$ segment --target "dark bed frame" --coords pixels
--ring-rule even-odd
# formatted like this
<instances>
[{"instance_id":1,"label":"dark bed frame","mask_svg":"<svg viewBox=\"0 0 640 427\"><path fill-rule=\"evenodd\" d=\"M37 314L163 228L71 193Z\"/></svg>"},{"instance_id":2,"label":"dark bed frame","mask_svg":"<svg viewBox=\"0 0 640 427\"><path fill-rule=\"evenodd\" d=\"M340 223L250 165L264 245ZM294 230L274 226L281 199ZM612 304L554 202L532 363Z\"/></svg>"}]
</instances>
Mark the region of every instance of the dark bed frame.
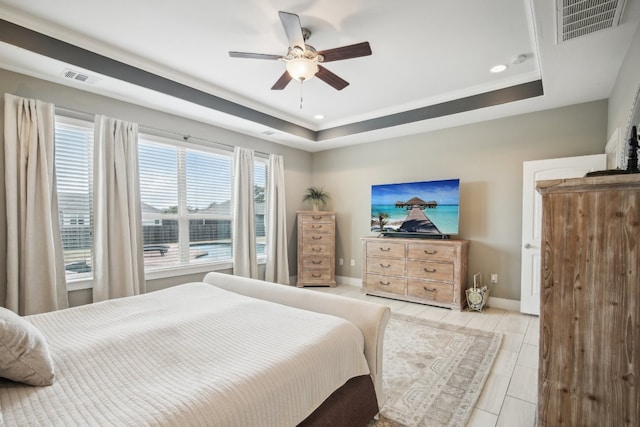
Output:
<instances>
[{"instance_id":1,"label":"dark bed frame","mask_svg":"<svg viewBox=\"0 0 640 427\"><path fill-rule=\"evenodd\" d=\"M330 395L317 409L298 425L298 427L350 427L367 426L379 411L377 400L372 380L369 375L355 377L350 379L345 384Z\"/></svg>"}]
</instances>

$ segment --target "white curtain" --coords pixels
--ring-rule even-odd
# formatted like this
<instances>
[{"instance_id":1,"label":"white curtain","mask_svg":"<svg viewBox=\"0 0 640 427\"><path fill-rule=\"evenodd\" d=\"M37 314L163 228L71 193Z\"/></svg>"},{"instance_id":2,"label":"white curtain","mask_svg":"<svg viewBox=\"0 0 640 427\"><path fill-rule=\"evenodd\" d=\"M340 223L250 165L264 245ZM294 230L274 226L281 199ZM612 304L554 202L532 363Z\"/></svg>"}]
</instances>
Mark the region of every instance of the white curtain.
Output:
<instances>
[{"instance_id":1,"label":"white curtain","mask_svg":"<svg viewBox=\"0 0 640 427\"><path fill-rule=\"evenodd\" d=\"M101 116L96 116L95 123L94 150L94 219L93 302L140 294L146 291L144 278L143 243L138 166L138 128L136 124Z\"/></svg>"},{"instance_id":2,"label":"white curtain","mask_svg":"<svg viewBox=\"0 0 640 427\"><path fill-rule=\"evenodd\" d=\"M234 153L234 199L232 244L233 262L233 274L245 277L258 278L258 270L256 250L254 192L254 151L236 146Z\"/></svg>"},{"instance_id":3,"label":"white curtain","mask_svg":"<svg viewBox=\"0 0 640 427\"><path fill-rule=\"evenodd\" d=\"M266 234L267 238L266 245L266 265L265 280L277 283L285 284L289 284L289 271L287 241L286 218L285 186L283 157L271 154L269 158L267 190L266 194L267 198L267 208L266 217L267 223Z\"/></svg>"},{"instance_id":4,"label":"white curtain","mask_svg":"<svg viewBox=\"0 0 640 427\"><path fill-rule=\"evenodd\" d=\"M55 171L54 144L54 105L35 100L5 94L4 135L7 236L7 254L6 307L22 315L41 313L68 307L63 252L61 240Z\"/></svg>"}]
</instances>

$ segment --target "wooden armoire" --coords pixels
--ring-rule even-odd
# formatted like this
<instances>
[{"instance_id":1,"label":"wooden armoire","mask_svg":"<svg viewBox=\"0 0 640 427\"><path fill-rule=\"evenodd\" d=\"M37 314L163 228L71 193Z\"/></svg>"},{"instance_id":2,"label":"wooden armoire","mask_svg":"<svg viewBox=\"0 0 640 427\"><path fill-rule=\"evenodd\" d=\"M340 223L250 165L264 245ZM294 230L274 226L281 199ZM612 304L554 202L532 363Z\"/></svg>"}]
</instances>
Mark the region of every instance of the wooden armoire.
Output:
<instances>
[{"instance_id":1,"label":"wooden armoire","mask_svg":"<svg viewBox=\"0 0 640 427\"><path fill-rule=\"evenodd\" d=\"M540 181L537 187L542 196L542 269L538 393L538 426L640 426L640 173L561 180Z\"/></svg>"}]
</instances>

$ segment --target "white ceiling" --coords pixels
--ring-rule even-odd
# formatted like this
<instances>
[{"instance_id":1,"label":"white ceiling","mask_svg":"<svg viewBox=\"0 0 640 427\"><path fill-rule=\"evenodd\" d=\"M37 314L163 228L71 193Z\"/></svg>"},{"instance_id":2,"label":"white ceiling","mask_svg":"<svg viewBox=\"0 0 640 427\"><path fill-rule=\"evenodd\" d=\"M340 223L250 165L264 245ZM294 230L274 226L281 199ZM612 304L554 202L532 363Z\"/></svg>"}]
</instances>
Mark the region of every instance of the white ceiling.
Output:
<instances>
[{"instance_id":1,"label":"white ceiling","mask_svg":"<svg viewBox=\"0 0 640 427\"><path fill-rule=\"evenodd\" d=\"M312 152L321 150L579 103L608 98L640 18L640 0L627 0L621 25L562 43L556 43L556 0L436 0L354 0L338 2L304 0L244 1L196 0L167 1L147 0L120 0L102 1L0 0L0 18L52 37L249 108L314 132L352 124L363 124L362 129L318 142L235 114L229 114L100 74L100 70L83 68L0 41L0 67L172 113ZM284 71L284 62L230 58L228 50L284 55L289 45L278 16L278 10L299 14L302 25L313 32L307 43L321 50L368 41L373 52L371 56L327 63L325 67L351 83L340 92L316 78L303 83L303 104L300 110L301 86L294 80L282 91L269 90ZM499 105L374 130L364 125L400 113L541 79L545 95ZM60 75L67 68L100 78L92 85L67 80ZM502 74L490 74L489 68L502 62L510 67ZM527 55L524 63L512 64L518 55ZM318 113L325 115L322 121L313 117Z\"/></svg>"}]
</instances>

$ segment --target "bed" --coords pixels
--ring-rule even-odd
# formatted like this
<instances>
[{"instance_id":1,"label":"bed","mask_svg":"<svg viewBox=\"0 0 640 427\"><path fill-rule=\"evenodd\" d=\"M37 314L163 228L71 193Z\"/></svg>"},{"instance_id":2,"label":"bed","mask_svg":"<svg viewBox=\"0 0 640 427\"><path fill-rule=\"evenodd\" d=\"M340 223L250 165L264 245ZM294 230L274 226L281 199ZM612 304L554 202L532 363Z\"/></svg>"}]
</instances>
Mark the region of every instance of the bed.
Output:
<instances>
[{"instance_id":1,"label":"bed","mask_svg":"<svg viewBox=\"0 0 640 427\"><path fill-rule=\"evenodd\" d=\"M52 426L85 425L174 426L208 425L221 426L348 426L367 425L385 400L381 388L383 335L390 313L387 307L363 301L218 273L209 273L202 282L185 284L139 296L124 298L16 319L40 337L45 365L48 355L54 377L48 378L45 366L42 375L28 374L25 383L0 378L0 408L5 426L40 425ZM32 346L39 343L29 338Z\"/></svg>"}]
</instances>

